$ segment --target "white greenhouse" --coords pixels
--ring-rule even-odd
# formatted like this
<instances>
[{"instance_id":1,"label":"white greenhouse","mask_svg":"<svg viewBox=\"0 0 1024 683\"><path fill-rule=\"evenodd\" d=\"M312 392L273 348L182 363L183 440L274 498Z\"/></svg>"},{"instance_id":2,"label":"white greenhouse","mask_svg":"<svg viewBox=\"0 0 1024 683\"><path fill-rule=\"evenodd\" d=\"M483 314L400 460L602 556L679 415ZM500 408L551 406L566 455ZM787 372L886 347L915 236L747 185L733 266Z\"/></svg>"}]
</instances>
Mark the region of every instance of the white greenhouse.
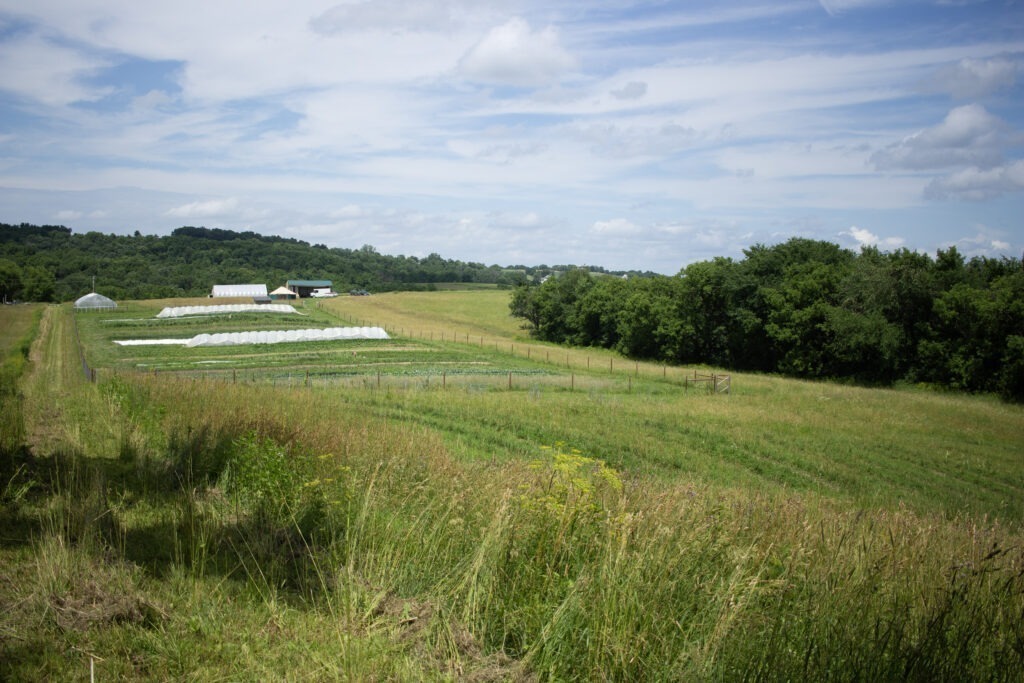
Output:
<instances>
[{"instance_id":1,"label":"white greenhouse","mask_svg":"<svg viewBox=\"0 0 1024 683\"><path fill-rule=\"evenodd\" d=\"M266 297L268 294L266 284L237 284L235 285L214 285L212 289L211 297L217 298L224 297Z\"/></svg>"},{"instance_id":2,"label":"white greenhouse","mask_svg":"<svg viewBox=\"0 0 1024 683\"><path fill-rule=\"evenodd\" d=\"M111 299L94 291L81 297L75 301L74 306L75 310L93 310L114 309L118 305Z\"/></svg>"}]
</instances>

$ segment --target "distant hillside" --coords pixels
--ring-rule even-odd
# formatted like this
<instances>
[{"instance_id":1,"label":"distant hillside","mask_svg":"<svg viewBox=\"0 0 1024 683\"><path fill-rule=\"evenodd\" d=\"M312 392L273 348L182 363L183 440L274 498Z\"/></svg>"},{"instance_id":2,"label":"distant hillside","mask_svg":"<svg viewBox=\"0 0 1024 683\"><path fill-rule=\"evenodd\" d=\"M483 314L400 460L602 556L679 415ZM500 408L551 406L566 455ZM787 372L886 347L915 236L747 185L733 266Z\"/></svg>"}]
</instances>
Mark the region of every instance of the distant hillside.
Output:
<instances>
[{"instance_id":1,"label":"distant hillside","mask_svg":"<svg viewBox=\"0 0 1024 683\"><path fill-rule=\"evenodd\" d=\"M373 291L425 289L436 283L483 283L509 286L539 278L570 266L497 266L446 259L435 253L424 258L383 255L368 245L355 249L331 248L294 239L202 227L180 227L168 236L127 236L90 232L77 234L65 226L0 225L0 300L69 301L92 290L94 276L97 290L116 299L141 299L208 295L213 284L264 283L274 289L289 279L331 279L337 292L355 288Z\"/></svg>"}]
</instances>

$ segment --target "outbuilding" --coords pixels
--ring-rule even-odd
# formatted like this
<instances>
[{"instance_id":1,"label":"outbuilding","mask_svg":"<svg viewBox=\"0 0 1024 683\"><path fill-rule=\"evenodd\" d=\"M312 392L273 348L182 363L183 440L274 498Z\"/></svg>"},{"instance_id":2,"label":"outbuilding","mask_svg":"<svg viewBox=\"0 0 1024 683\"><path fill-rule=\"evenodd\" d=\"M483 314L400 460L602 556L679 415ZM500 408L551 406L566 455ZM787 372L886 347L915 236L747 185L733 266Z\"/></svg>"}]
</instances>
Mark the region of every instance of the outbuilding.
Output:
<instances>
[{"instance_id":1,"label":"outbuilding","mask_svg":"<svg viewBox=\"0 0 1024 683\"><path fill-rule=\"evenodd\" d=\"M331 290L333 284L331 280L288 280L286 284L287 288L294 292L301 298L307 298L312 296L315 289L324 289Z\"/></svg>"},{"instance_id":2,"label":"outbuilding","mask_svg":"<svg viewBox=\"0 0 1024 683\"><path fill-rule=\"evenodd\" d=\"M284 286L282 286L269 293L270 298L274 300L291 300L299 298L299 296L296 292L291 290Z\"/></svg>"}]
</instances>

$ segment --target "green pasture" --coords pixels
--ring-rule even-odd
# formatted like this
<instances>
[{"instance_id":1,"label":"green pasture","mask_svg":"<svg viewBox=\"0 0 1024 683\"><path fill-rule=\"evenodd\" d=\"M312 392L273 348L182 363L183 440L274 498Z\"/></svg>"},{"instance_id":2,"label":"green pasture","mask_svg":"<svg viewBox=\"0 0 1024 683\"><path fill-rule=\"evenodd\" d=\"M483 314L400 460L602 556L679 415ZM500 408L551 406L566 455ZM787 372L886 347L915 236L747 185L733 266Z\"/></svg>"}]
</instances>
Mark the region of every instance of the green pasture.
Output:
<instances>
[{"instance_id":1,"label":"green pasture","mask_svg":"<svg viewBox=\"0 0 1024 683\"><path fill-rule=\"evenodd\" d=\"M715 485L798 491L861 506L903 507L948 515L979 514L1016 522L1024 519L1024 410L989 398L909 390L880 390L759 375L733 375L729 394L708 395L705 385L686 387L691 369L632 362L602 350L562 348L531 342L507 311L508 292L494 290L389 294L304 302L303 316L271 314L199 316L185 320L156 320L151 317L167 302L131 302L114 311L75 315L87 356L100 373L168 373L185 379L305 388L322 393L336 409L421 426L437 433L460 458L485 461L529 457L539 445L563 441L631 475L649 475L668 480L682 476ZM112 339L170 336L245 330L335 326L341 324L380 325L394 335L392 339L221 347L117 346Z\"/></svg>"},{"instance_id":2,"label":"green pasture","mask_svg":"<svg viewBox=\"0 0 1024 683\"><path fill-rule=\"evenodd\" d=\"M656 680L1018 680L1024 665L1024 409L995 399L913 389L884 390L734 373L728 395L685 386L694 369L639 363L605 352L535 343L507 312L508 292L482 290L344 297L305 306L302 326L381 325L393 339L212 348L118 347L112 339L282 328L279 317L239 316L161 322L151 319L167 302L125 302L114 312L75 314L66 306L45 308L40 323L0 310L0 348L31 361L0 377L7 428L0 444L0 677L8 680L177 680L616 681ZM98 380L87 381L79 360L78 338Z\"/></svg>"}]
</instances>

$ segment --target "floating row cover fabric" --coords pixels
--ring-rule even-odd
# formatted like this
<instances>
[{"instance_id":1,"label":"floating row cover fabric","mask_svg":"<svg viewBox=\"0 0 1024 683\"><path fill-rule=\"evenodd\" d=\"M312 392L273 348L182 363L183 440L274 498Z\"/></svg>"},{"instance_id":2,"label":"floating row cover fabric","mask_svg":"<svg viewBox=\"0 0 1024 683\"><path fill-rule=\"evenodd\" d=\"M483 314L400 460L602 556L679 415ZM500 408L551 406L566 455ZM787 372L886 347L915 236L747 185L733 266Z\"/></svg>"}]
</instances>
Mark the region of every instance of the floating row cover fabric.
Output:
<instances>
[{"instance_id":1,"label":"floating row cover fabric","mask_svg":"<svg viewBox=\"0 0 1024 683\"><path fill-rule=\"evenodd\" d=\"M390 338L384 329L379 327L346 327L342 328L311 329L278 331L261 331L203 334L197 335L187 342L186 347L226 346L248 344L268 344L294 342L328 341L360 339L386 339Z\"/></svg>"},{"instance_id":2,"label":"floating row cover fabric","mask_svg":"<svg viewBox=\"0 0 1024 683\"><path fill-rule=\"evenodd\" d=\"M167 307L157 314L156 318L173 318L196 315L209 315L229 313L258 312L285 313L299 313L293 306L285 304L226 304L222 305L198 306Z\"/></svg>"},{"instance_id":3,"label":"floating row cover fabric","mask_svg":"<svg viewBox=\"0 0 1024 683\"><path fill-rule=\"evenodd\" d=\"M74 309L109 309L116 308L117 304L109 298L96 292L92 292L76 300L74 304Z\"/></svg>"},{"instance_id":4,"label":"floating row cover fabric","mask_svg":"<svg viewBox=\"0 0 1024 683\"><path fill-rule=\"evenodd\" d=\"M266 284L240 284L238 285L214 285L212 291L212 297L251 297L262 296L264 297L268 295Z\"/></svg>"}]
</instances>

